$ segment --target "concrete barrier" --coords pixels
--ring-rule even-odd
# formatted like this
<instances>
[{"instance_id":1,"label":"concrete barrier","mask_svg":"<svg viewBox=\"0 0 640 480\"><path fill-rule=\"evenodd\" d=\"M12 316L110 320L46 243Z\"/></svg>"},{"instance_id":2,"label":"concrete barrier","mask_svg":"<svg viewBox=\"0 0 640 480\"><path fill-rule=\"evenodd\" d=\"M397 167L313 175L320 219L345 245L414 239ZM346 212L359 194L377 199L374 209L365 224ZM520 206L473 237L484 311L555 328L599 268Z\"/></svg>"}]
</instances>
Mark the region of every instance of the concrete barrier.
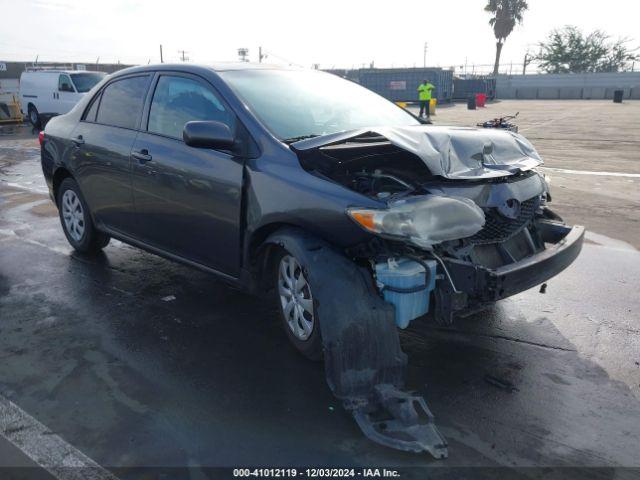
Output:
<instances>
[{"instance_id":1,"label":"concrete barrier","mask_svg":"<svg viewBox=\"0 0 640 480\"><path fill-rule=\"evenodd\" d=\"M496 79L496 97L503 99L612 99L614 90L620 89L624 91L624 99L640 99L640 72L616 72L612 73L570 74L499 75Z\"/></svg>"}]
</instances>

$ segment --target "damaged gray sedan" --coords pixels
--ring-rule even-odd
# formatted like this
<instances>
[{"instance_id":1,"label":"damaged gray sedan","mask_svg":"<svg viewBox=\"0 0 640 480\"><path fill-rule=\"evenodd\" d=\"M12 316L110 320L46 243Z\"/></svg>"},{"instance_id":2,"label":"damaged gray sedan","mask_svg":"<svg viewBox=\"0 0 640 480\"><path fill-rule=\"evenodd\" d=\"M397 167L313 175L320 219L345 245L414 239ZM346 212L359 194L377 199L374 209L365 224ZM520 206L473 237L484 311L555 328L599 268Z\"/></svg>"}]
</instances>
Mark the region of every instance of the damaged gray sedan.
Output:
<instances>
[{"instance_id":1,"label":"damaged gray sedan","mask_svg":"<svg viewBox=\"0 0 640 480\"><path fill-rule=\"evenodd\" d=\"M294 347L309 359L324 359L328 385L370 439L393 448L447 457L447 447L423 398L404 391L404 371L408 360L401 349L398 332L414 322L432 321L450 325L457 316L543 283L571 264L582 248L584 228L568 226L548 208L551 198L545 177L535 170L543 161L525 137L509 131L427 126L394 104L355 84L326 73L243 64L208 67L167 64L126 69L104 79L68 114L52 119L41 136L43 171L69 243L80 252L93 253L105 247L111 237L208 272L229 283L255 293L268 291L278 306L283 328Z\"/></svg>"}]
</instances>

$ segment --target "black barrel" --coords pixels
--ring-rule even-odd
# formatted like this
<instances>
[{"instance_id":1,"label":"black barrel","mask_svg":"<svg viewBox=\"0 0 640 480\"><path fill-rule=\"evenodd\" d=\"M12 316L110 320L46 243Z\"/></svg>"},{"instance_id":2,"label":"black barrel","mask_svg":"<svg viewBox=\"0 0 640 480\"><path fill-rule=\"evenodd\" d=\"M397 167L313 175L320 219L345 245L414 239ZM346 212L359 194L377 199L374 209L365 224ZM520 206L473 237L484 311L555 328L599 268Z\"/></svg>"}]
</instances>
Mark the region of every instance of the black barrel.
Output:
<instances>
[{"instance_id":1,"label":"black barrel","mask_svg":"<svg viewBox=\"0 0 640 480\"><path fill-rule=\"evenodd\" d=\"M467 108L470 110L475 110L476 108L476 99L474 95L469 95L468 99L467 100Z\"/></svg>"},{"instance_id":2,"label":"black barrel","mask_svg":"<svg viewBox=\"0 0 640 480\"><path fill-rule=\"evenodd\" d=\"M623 99L623 94L624 94L623 90L615 90L614 93L613 98L613 102L616 103L622 103Z\"/></svg>"}]
</instances>

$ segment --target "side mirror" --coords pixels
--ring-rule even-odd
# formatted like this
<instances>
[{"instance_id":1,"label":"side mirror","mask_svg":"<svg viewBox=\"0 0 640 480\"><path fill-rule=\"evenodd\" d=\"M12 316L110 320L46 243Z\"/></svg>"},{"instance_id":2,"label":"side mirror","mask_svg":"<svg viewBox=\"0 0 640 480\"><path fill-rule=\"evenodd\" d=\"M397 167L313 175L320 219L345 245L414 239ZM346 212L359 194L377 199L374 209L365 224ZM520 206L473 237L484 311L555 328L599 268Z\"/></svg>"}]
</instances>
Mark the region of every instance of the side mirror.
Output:
<instances>
[{"instance_id":1,"label":"side mirror","mask_svg":"<svg viewBox=\"0 0 640 480\"><path fill-rule=\"evenodd\" d=\"M199 148L230 149L235 143L235 139L231 130L226 124L216 121L190 121L185 124L183 131L183 139L186 145Z\"/></svg>"},{"instance_id":2,"label":"side mirror","mask_svg":"<svg viewBox=\"0 0 640 480\"><path fill-rule=\"evenodd\" d=\"M60 90L62 91L69 92L74 92L74 91L73 87L69 84L65 83L64 82L61 86Z\"/></svg>"}]
</instances>

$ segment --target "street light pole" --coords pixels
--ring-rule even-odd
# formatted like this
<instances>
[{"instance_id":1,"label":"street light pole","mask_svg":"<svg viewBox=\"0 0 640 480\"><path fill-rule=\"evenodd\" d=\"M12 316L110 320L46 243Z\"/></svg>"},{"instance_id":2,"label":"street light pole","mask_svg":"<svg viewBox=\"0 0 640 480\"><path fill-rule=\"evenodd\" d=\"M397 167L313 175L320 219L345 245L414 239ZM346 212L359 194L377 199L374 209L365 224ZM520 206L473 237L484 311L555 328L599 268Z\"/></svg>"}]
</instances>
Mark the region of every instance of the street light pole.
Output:
<instances>
[{"instance_id":1,"label":"street light pole","mask_svg":"<svg viewBox=\"0 0 640 480\"><path fill-rule=\"evenodd\" d=\"M426 59L428 44L427 42L424 43L423 60L423 67L426 68Z\"/></svg>"}]
</instances>

